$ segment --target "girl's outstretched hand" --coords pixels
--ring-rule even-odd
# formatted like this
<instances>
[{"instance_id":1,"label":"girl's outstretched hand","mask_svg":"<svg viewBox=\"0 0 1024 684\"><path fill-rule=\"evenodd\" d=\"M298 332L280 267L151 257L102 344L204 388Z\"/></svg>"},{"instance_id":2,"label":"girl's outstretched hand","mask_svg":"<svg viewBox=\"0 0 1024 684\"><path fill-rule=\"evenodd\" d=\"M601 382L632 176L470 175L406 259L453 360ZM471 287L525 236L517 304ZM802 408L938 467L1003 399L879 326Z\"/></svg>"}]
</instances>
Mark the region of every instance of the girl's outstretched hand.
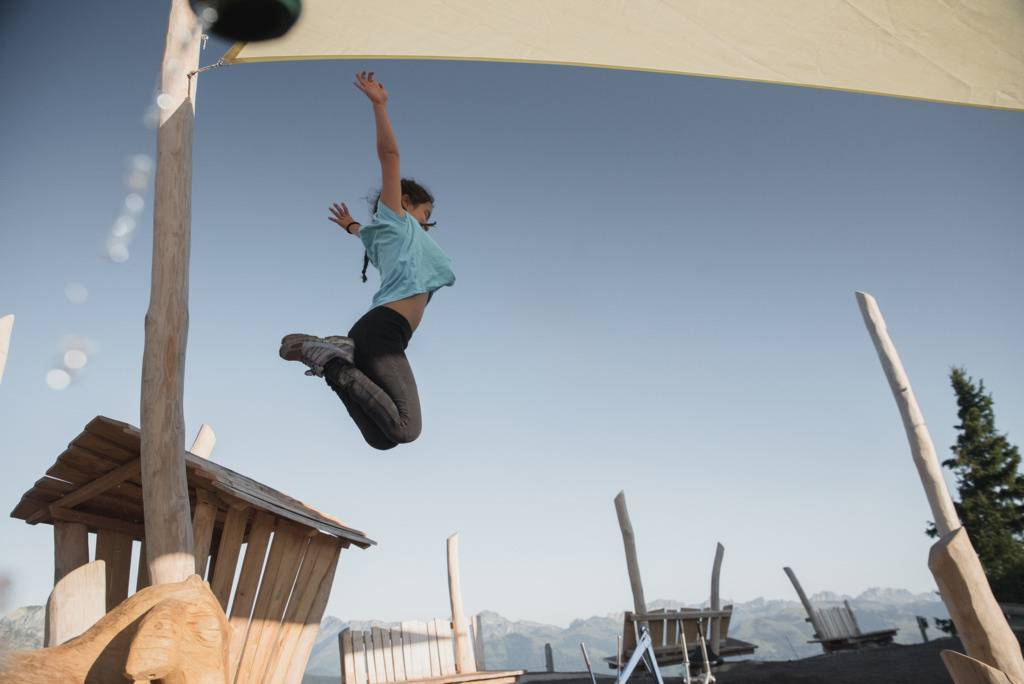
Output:
<instances>
[{"instance_id":1,"label":"girl's outstretched hand","mask_svg":"<svg viewBox=\"0 0 1024 684\"><path fill-rule=\"evenodd\" d=\"M330 210L332 215L327 218L337 224L351 234L350 228L354 223L358 223L351 215L346 205L343 201L340 205L337 203L332 203Z\"/></svg>"},{"instance_id":2,"label":"girl's outstretched hand","mask_svg":"<svg viewBox=\"0 0 1024 684\"><path fill-rule=\"evenodd\" d=\"M367 72L363 71L356 74L356 80L354 84L365 94L374 105L385 105L388 99L388 94L382 83L374 79L374 72Z\"/></svg>"}]
</instances>

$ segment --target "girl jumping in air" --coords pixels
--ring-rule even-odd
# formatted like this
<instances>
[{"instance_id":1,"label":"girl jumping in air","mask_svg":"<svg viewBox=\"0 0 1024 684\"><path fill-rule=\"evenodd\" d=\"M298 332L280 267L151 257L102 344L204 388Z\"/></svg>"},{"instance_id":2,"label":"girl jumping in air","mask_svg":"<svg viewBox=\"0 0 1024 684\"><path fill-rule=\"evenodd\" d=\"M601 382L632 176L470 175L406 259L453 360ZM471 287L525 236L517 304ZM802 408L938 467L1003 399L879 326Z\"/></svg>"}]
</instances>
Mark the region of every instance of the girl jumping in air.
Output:
<instances>
[{"instance_id":1,"label":"girl jumping in air","mask_svg":"<svg viewBox=\"0 0 1024 684\"><path fill-rule=\"evenodd\" d=\"M412 370L404 352L435 290L456 282L448 258L428 233L434 197L415 181L401 178L398 148L386 108L388 93L372 73L360 72L354 83L372 103L377 135L377 150L382 172L382 186L371 221L365 226L353 219L345 203L331 205L329 219L360 239L365 248L363 280L369 263L379 270L381 284L372 301L373 307L354 324L347 336L318 337L301 333L284 336L279 353L285 360L300 361L309 367L305 374L322 377L341 399L369 445L382 450L417 439L422 426L419 398Z\"/></svg>"}]
</instances>

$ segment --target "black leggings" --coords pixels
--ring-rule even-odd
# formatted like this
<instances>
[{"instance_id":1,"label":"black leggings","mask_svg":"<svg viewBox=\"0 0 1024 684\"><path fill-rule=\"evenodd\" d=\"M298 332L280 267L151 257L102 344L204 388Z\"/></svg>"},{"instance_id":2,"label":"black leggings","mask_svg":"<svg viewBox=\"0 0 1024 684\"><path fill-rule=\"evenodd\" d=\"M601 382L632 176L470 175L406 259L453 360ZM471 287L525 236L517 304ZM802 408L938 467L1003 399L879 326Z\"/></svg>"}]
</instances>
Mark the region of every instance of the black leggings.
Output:
<instances>
[{"instance_id":1,"label":"black leggings","mask_svg":"<svg viewBox=\"0 0 1024 684\"><path fill-rule=\"evenodd\" d=\"M404 352L412 335L412 329L406 318L399 313L384 306L378 306L361 317L347 334L355 342L355 365L347 365L335 360L326 365L324 376L328 384L339 396L369 445L382 451L415 440L421 432L422 422L418 393L412 370Z\"/></svg>"}]
</instances>

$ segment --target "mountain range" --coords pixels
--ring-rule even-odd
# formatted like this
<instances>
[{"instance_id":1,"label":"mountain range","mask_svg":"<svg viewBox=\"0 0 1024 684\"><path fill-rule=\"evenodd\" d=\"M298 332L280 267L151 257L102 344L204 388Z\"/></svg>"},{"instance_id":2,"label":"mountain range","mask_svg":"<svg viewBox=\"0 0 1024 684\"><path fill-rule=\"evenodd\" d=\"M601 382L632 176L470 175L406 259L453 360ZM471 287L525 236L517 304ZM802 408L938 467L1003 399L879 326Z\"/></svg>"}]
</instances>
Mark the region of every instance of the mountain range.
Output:
<instances>
[{"instance_id":1,"label":"mountain range","mask_svg":"<svg viewBox=\"0 0 1024 684\"><path fill-rule=\"evenodd\" d=\"M544 670L544 644L551 643L556 671L580 671L585 669L579 646L584 641L597 671L609 672L599 659L613 655L622 629L622 613L576 619L565 628L529 621L513 621L493 612L485 611L479 614L483 625L485 664L488 669ZM734 604L730 636L756 644L758 648L753 658L765 660L787 660L812 656L821 653L820 645L806 643L813 635L802 606L796 601L757 598L751 601ZM945 608L935 593L914 594L906 590L874 588L854 597L821 591L810 598L817 608L848 601L863 631L893 627L900 628L896 640L901 643L919 643L922 639L915 617L948 618ZM360 629L395 624L378 621L345 621L328 615L324 620L307 667L308 674L337 677L341 674L337 635L345 628ZM0 650L39 648L42 642L44 610L39 605L16 609L0 620ZM651 609L707 606L670 600L657 600L648 604ZM932 626L929 636L936 639L941 634Z\"/></svg>"}]
</instances>

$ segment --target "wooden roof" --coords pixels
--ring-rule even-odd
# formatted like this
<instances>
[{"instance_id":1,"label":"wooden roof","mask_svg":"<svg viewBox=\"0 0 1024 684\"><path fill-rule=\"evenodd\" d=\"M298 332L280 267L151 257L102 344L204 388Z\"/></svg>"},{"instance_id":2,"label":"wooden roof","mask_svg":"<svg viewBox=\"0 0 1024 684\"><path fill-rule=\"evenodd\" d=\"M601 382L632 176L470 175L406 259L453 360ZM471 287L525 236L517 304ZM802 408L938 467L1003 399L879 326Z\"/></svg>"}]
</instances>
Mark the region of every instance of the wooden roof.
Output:
<instances>
[{"instance_id":1,"label":"wooden roof","mask_svg":"<svg viewBox=\"0 0 1024 684\"><path fill-rule=\"evenodd\" d=\"M39 480L22 497L10 516L33 523L67 520L84 523L92 529L109 529L128 533L138 540L144 537L142 494L140 471L140 432L134 426L99 415L91 421ZM185 452L190 497L193 507L199 496L222 504L216 527L221 527L227 508L246 506L289 520L342 540L344 546L354 545L365 548L376 543L357 530L337 519L285 494L214 462Z\"/></svg>"}]
</instances>

